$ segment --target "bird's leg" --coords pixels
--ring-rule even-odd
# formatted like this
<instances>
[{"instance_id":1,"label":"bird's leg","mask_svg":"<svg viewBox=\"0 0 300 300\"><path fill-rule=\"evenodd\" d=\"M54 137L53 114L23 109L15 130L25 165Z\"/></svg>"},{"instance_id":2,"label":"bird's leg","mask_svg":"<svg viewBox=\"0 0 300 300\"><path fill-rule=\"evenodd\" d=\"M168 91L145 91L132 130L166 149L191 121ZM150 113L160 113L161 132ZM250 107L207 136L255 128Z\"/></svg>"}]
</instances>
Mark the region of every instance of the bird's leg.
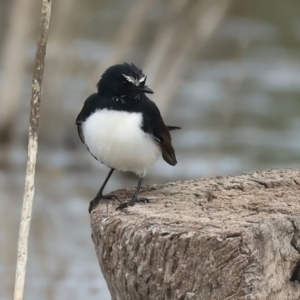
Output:
<instances>
[{"instance_id":1,"label":"bird's leg","mask_svg":"<svg viewBox=\"0 0 300 300\"><path fill-rule=\"evenodd\" d=\"M112 167L108 174L100 189L95 197L92 201L90 201L89 209L89 213L96 207L101 199L105 199L110 200L114 198L118 200L119 200L117 196L113 195L103 195L103 191L106 185L114 170Z\"/></svg>"},{"instance_id":2,"label":"bird's leg","mask_svg":"<svg viewBox=\"0 0 300 300\"><path fill-rule=\"evenodd\" d=\"M149 200L145 198L137 198L139 190L140 190L141 185L144 178L144 176L140 177L139 178L138 184L137 186L134 195L133 195L131 200L127 202L122 203L118 208L117 206L117 210L119 209L123 209L123 208L135 205L136 202L148 202L149 204Z\"/></svg>"}]
</instances>

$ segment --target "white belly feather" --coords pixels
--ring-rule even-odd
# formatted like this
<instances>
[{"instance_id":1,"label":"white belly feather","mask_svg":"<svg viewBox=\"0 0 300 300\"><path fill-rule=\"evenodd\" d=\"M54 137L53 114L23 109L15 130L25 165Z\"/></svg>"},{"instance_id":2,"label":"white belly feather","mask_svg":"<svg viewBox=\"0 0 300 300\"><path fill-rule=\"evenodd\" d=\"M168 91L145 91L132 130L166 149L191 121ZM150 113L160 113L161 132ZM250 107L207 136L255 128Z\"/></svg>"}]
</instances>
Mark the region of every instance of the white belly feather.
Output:
<instances>
[{"instance_id":1,"label":"white belly feather","mask_svg":"<svg viewBox=\"0 0 300 300\"><path fill-rule=\"evenodd\" d=\"M92 154L100 161L110 167L120 171L131 171L137 174L145 174L150 167L154 164L161 153L160 147L156 144L151 136L143 131L141 127L142 123L142 115L139 113L131 113L122 111L102 110L98 110L85 120L82 127L85 143Z\"/></svg>"}]
</instances>

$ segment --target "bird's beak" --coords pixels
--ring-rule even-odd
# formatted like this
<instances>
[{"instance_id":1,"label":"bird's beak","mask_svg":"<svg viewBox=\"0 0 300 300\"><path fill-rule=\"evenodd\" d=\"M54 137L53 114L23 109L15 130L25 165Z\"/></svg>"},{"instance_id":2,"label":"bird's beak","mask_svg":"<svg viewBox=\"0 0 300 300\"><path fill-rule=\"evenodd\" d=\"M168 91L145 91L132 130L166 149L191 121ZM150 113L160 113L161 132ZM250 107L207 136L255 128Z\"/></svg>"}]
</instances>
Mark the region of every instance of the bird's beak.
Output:
<instances>
[{"instance_id":1,"label":"bird's beak","mask_svg":"<svg viewBox=\"0 0 300 300\"><path fill-rule=\"evenodd\" d=\"M152 91L149 87L145 86L139 90L145 93L147 93L154 94L153 89Z\"/></svg>"}]
</instances>

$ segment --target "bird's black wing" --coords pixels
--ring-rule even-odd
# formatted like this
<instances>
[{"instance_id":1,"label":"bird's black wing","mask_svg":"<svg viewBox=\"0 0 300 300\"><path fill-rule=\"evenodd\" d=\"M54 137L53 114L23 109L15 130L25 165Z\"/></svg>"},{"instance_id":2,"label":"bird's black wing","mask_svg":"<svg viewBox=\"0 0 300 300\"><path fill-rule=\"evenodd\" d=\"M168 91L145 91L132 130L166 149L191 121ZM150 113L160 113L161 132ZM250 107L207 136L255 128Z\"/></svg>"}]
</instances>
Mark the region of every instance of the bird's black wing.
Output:
<instances>
[{"instance_id":1,"label":"bird's black wing","mask_svg":"<svg viewBox=\"0 0 300 300\"><path fill-rule=\"evenodd\" d=\"M85 143L84 138L84 136L82 130L82 125L85 120L89 117L91 113L97 109L99 105L98 106L96 105L100 102L96 100L98 100L99 96L98 94L93 94L87 98L81 111L77 117L75 123L77 126L77 128L78 134L82 143Z\"/></svg>"},{"instance_id":2,"label":"bird's black wing","mask_svg":"<svg viewBox=\"0 0 300 300\"><path fill-rule=\"evenodd\" d=\"M162 151L162 156L165 161L171 165L176 165L177 162L175 152L172 145L171 140L171 136L168 127L164 123L159 110L154 102L147 98L144 102L145 107L143 114L144 122L143 126L143 130L153 136L160 146ZM171 130L176 128L174 126L170 126Z\"/></svg>"},{"instance_id":3,"label":"bird's black wing","mask_svg":"<svg viewBox=\"0 0 300 300\"><path fill-rule=\"evenodd\" d=\"M80 138L80 140L83 141L81 142L85 144L84 138L81 125L77 124L77 128L78 134Z\"/></svg>"}]
</instances>

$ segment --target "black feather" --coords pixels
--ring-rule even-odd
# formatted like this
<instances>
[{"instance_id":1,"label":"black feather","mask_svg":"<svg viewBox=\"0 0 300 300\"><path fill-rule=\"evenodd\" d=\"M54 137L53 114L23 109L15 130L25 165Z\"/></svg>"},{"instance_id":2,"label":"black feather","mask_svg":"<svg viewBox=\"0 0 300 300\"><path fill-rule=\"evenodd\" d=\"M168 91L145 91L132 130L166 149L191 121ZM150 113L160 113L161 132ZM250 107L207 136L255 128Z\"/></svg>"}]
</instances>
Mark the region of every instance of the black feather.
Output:
<instances>
[{"instance_id":1,"label":"black feather","mask_svg":"<svg viewBox=\"0 0 300 300\"><path fill-rule=\"evenodd\" d=\"M167 125L167 127L169 131L178 130L183 129L181 127L175 126L171 126Z\"/></svg>"}]
</instances>

